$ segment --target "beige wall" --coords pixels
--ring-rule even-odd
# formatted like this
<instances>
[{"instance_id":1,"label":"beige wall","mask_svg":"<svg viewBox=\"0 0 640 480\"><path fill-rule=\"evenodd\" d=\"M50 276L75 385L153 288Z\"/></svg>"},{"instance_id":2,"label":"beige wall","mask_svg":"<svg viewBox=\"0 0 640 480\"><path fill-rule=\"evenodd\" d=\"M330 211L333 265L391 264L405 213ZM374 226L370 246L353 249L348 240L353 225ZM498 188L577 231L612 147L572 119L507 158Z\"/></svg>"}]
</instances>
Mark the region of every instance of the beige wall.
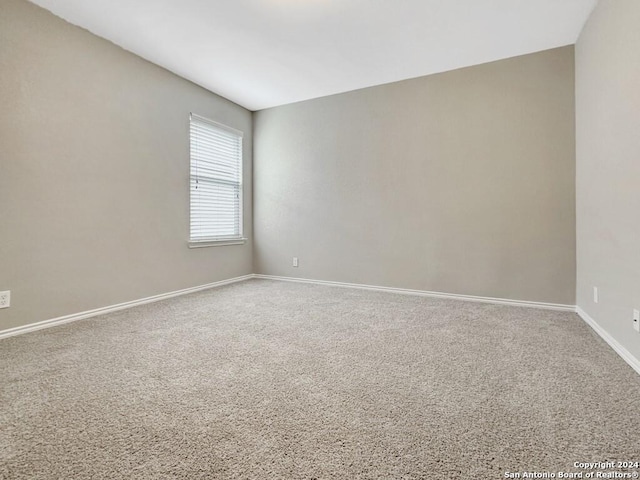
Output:
<instances>
[{"instance_id":1,"label":"beige wall","mask_svg":"<svg viewBox=\"0 0 640 480\"><path fill-rule=\"evenodd\" d=\"M261 111L254 115L255 171L254 175L255 235L254 269L258 273L574 305L575 297L575 193L574 52L571 46L526 56ZM300 257L300 268L292 268L292 256Z\"/></svg>"},{"instance_id":2,"label":"beige wall","mask_svg":"<svg viewBox=\"0 0 640 480\"><path fill-rule=\"evenodd\" d=\"M632 313L634 308L640 309L640 3L636 0L601 0L582 33L576 46L577 175L577 304L638 359L640 359L640 335L632 330ZM593 286L599 287L599 304L593 302Z\"/></svg>"},{"instance_id":3,"label":"beige wall","mask_svg":"<svg viewBox=\"0 0 640 480\"><path fill-rule=\"evenodd\" d=\"M251 239L251 167L252 137L250 112L66 22L23 0L0 0L0 290L12 290L12 308L0 310L0 330L69 314L251 273L253 245L188 249L188 114L193 111L245 132L245 231Z\"/></svg>"}]
</instances>

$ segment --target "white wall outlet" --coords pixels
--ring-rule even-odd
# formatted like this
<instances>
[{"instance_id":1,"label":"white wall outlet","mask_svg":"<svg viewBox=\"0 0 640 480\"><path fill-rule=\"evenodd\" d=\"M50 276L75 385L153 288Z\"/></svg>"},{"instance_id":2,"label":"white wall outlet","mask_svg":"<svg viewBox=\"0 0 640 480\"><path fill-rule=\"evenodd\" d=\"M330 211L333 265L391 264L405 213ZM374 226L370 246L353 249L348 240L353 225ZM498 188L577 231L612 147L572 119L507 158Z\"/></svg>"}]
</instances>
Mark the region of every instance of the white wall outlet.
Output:
<instances>
[{"instance_id":1,"label":"white wall outlet","mask_svg":"<svg viewBox=\"0 0 640 480\"><path fill-rule=\"evenodd\" d=\"M293 257L293 261L292 263L293 267L298 267L299 265L298 257Z\"/></svg>"},{"instance_id":2,"label":"white wall outlet","mask_svg":"<svg viewBox=\"0 0 640 480\"><path fill-rule=\"evenodd\" d=\"M10 307L10 291L4 291L0 292L0 308L6 308Z\"/></svg>"},{"instance_id":3,"label":"white wall outlet","mask_svg":"<svg viewBox=\"0 0 640 480\"><path fill-rule=\"evenodd\" d=\"M633 326L635 331L640 333L640 310L634 309L633 312Z\"/></svg>"},{"instance_id":4,"label":"white wall outlet","mask_svg":"<svg viewBox=\"0 0 640 480\"><path fill-rule=\"evenodd\" d=\"M598 287L593 287L593 299L594 303L598 303L599 300Z\"/></svg>"}]
</instances>

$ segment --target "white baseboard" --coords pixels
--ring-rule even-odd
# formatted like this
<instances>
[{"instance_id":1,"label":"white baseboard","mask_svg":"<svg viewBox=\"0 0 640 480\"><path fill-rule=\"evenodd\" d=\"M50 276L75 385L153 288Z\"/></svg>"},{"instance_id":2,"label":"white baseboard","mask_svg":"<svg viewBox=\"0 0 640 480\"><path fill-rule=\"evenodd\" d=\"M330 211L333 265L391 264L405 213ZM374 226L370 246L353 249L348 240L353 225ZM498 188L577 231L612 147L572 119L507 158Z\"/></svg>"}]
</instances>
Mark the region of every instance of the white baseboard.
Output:
<instances>
[{"instance_id":1,"label":"white baseboard","mask_svg":"<svg viewBox=\"0 0 640 480\"><path fill-rule=\"evenodd\" d=\"M640 375L640 361L616 340L580 307L570 305L536 302L446 293L349 283L257 274L250 274L242 276L198 286L148 297L119 304L82 312L0 331L0 339L35 331L130 308L188 294L248 280L253 278L333 286L384 292L485 303L562 311L575 312L627 363Z\"/></svg>"},{"instance_id":2,"label":"white baseboard","mask_svg":"<svg viewBox=\"0 0 640 480\"><path fill-rule=\"evenodd\" d=\"M640 360L633 355L591 317L583 310L579 307L576 307L576 312L600 337L628 364L640 375Z\"/></svg>"},{"instance_id":3,"label":"white baseboard","mask_svg":"<svg viewBox=\"0 0 640 480\"><path fill-rule=\"evenodd\" d=\"M38 330L52 327L72 322L126 309L167 299L201 291L247 280L253 278L253 274L242 276L198 286L139 299L119 304L73 314L9 329L0 330L0 339L22 334Z\"/></svg>"},{"instance_id":4,"label":"white baseboard","mask_svg":"<svg viewBox=\"0 0 640 480\"><path fill-rule=\"evenodd\" d=\"M258 274L254 274L254 278L324 285L368 290L409 295L432 297L466 301L533 308L562 311L575 312L575 305L570 305L558 304L516 300L488 297L452 294L447 293L417 290L349 283L297 278Z\"/></svg>"}]
</instances>

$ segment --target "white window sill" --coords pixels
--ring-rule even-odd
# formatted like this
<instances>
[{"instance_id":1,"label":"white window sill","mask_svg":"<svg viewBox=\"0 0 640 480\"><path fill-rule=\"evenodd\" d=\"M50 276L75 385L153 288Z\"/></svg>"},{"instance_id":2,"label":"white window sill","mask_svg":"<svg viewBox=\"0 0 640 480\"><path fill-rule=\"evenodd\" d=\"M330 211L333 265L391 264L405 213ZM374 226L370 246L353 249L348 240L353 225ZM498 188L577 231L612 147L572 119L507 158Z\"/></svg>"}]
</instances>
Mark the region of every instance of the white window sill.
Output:
<instances>
[{"instance_id":1,"label":"white window sill","mask_svg":"<svg viewBox=\"0 0 640 480\"><path fill-rule=\"evenodd\" d=\"M188 244L189 248L198 248L211 247L222 246L237 245L241 245L246 244L247 238L233 238L231 239L210 240L200 241L189 241Z\"/></svg>"}]
</instances>

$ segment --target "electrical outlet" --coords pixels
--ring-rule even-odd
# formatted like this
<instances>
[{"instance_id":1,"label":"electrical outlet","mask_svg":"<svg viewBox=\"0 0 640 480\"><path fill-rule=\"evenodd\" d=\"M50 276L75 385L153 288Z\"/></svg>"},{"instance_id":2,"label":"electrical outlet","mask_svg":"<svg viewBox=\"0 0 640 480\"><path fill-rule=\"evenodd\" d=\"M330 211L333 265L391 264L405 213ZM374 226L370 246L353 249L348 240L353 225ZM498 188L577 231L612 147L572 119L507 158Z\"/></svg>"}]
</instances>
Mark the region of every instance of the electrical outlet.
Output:
<instances>
[{"instance_id":1,"label":"electrical outlet","mask_svg":"<svg viewBox=\"0 0 640 480\"><path fill-rule=\"evenodd\" d=\"M634 308L633 313L633 326L635 331L640 333L640 311Z\"/></svg>"},{"instance_id":2,"label":"electrical outlet","mask_svg":"<svg viewBox=\"0 0 640 480\"><path fill-rule=\"evenodd\" d=\"M293 257L293 264L292 262L293 267L298 267L299 265L298 257Z\"/></svg>"},{"instance_id":3,"label":"electrical outlet","mask_svg":"<svg viewBox=\"0 0 640 480\"><path fill-rule=\"evenodd\" d=\"M599 299L598 287L593 287L593 299L594 303L598 303Z\"/></svg>"},{"instance_id":4,"label":"electrical outlet","mask_svg":"<svg viewBox=\"0 0 640 480\"><path fill-rule=\"evenodd\" d=\"M0 308L8 308L10 305L10 291L4 291L0 292Z\"/></svg>"}]
</instances>

